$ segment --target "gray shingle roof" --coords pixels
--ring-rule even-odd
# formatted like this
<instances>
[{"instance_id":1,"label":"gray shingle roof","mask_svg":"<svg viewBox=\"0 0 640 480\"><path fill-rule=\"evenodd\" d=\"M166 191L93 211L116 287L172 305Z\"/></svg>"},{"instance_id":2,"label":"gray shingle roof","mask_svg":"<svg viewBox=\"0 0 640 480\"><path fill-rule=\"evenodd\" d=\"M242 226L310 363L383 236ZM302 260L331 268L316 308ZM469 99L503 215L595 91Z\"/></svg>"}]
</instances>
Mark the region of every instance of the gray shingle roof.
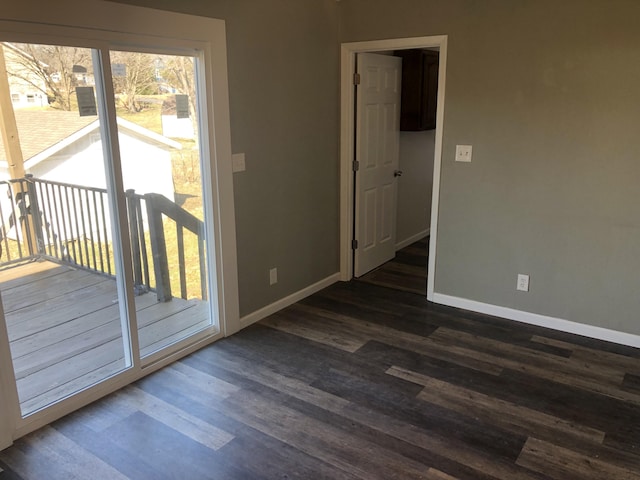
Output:
<instances>
[{"instance_id":1,"label":"gray shingle roof","mask_svg":"<svg viewBox=\"0 0 640 480\"><path fill-rule=\"evenodd\" d=\"M60 142L66 138L97 120L97 116L80 117L77 112L72 112L53 110L40 111L32 110L16 110L15 114L23 155L25 161ZM6 156L3 141L0 134L0 161L6 161Z\"/></svg>"}]
</instances>

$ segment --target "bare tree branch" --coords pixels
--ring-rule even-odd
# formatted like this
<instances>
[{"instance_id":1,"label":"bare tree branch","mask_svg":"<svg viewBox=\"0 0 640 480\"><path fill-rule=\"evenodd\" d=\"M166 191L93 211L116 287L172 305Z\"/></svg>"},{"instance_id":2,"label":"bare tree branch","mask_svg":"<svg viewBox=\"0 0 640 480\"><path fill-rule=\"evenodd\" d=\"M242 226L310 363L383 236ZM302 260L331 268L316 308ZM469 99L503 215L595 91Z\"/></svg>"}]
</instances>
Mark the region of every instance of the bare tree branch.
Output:
<instances>
[{"instance_id":1,"label":"bare tree branch","mask_svg":"<svg viewBox=\"0 0 640 480\"><path fill-rule=\"evenodd\" d=\"M13 62L9 62L8 67L9 75L22 80L46 94L51 100L52 106L63 110L71 110L73 94L79 82L73 70L74 65L83 65L90 76L92 71L92 64L89 50L84 48L30 44L4 44L9 49ZM38 80L44 84L44 89L39 84Z\"/></svg>"}]
</instances>

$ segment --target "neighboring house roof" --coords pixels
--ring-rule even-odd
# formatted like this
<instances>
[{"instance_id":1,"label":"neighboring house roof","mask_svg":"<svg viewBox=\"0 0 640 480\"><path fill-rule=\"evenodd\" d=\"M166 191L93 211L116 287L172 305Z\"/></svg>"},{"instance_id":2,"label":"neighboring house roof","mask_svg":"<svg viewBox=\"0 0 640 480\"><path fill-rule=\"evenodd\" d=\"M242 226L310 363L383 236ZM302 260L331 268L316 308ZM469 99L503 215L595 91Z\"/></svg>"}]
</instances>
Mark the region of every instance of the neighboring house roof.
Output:
<instances>
[{"instance_id":1,"label":"neighboring house roof","mask_svg":"<svg viewBox=\"0 0 640 480\"><path fill-rule=\"evenodd\" d=\"M44 67L49 67L46 63L36 59L30 54L16 45L8 42L2 42L0 45L6 49L6 51L13 52L18 55L22 57L26 56L32 58ZM7 61L11 60L10 57Z\"/></svg>"},{"instance_id":2,"label":"neighboring house roof","mask_svg":"<svg viewBox=\"0 0 640 480\"><path fill-rule=\"evenodd\" d=\"M28 110L16 110L15 115L26 169L51 156L89 134L99 129L99 122L96 116L79 117L78 112L48 110L44 111ZM118 117L117 121L119 129L127 131L165 148L181 149L181 144L122 118ZM6 163L5 151L3 141L0 136L0 163Z\"/></svg>"}]
</instances>

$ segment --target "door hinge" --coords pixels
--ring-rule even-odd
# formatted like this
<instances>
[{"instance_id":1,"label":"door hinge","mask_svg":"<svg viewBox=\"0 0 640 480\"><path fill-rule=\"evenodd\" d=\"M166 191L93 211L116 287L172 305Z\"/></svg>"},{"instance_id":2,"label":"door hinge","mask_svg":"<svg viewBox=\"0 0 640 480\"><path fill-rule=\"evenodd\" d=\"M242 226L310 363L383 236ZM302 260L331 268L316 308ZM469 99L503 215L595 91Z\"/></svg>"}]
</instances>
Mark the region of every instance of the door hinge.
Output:
<instances>
[{"instance_id":1,"label":"door hinge","mask_svg":"<svg viewBox=\"0 0 640 480\"><path fill-rule=\"evenodd\" d=\"M354 75L353 79L354 85L359 85L361 82L361 77L359 73L354 73Z\"/></svg>"},{"instance_id":2,"label":"door hinge","mask_svg":"<svg viewBox=\"0 0 640 480\"><path fill-rule=\"evenodd\" d=\"M354 239L353 241L352 239L352 249L354 250L358 248L358 241Z\"/></svg>"},{"instance_id":3,"label":"door hinge","mask_svg":"<svg viewBox=\"0 0 640 480\"><path fill-rule=\"evenodd\" d=\"M359 169L359 161L353 161L352 168L354 172L357 172Z\"/></svg>"}]
</instances>

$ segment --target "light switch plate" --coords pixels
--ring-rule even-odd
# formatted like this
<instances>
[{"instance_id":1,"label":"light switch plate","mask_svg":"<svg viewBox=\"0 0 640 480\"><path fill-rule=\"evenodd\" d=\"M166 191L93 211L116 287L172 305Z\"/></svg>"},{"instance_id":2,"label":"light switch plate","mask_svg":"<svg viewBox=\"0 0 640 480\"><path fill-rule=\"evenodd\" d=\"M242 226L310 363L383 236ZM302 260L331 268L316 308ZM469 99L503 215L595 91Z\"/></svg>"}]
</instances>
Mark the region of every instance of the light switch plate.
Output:
<instances>
[{"instance_id":1,"label":"light switch plate","mask_svg":"<svg viewBox=\"0 0 640 480\"><path fill-rule=\"evenodd\" d=\"M245 171L246 169L245 154L243 153L238 153L236 154L232 154L232 170L234 173L237 172Z\"/></svg>"},{"instance_id":2,"label":"light switch plate","mask_svg":"<svg viewBox=\"0 0 640 480\"><path fill-rule=\"evenodd\" d=\"M525 274L518 274L517 279L517 285L516 287L518 291L522 291L527 292L529 291L529 275Z\"/></svg>"},{"instance_id":3,"label":"light switch plate","mask_svg":"<svg viewBox=\"0 0 640 480\"><path fill-rule=\"evenodd\" d=\"M455 161L460 162L471 162L472 158L472 145L456 145L456 154Z\"/></svg>"}]
</instances>

